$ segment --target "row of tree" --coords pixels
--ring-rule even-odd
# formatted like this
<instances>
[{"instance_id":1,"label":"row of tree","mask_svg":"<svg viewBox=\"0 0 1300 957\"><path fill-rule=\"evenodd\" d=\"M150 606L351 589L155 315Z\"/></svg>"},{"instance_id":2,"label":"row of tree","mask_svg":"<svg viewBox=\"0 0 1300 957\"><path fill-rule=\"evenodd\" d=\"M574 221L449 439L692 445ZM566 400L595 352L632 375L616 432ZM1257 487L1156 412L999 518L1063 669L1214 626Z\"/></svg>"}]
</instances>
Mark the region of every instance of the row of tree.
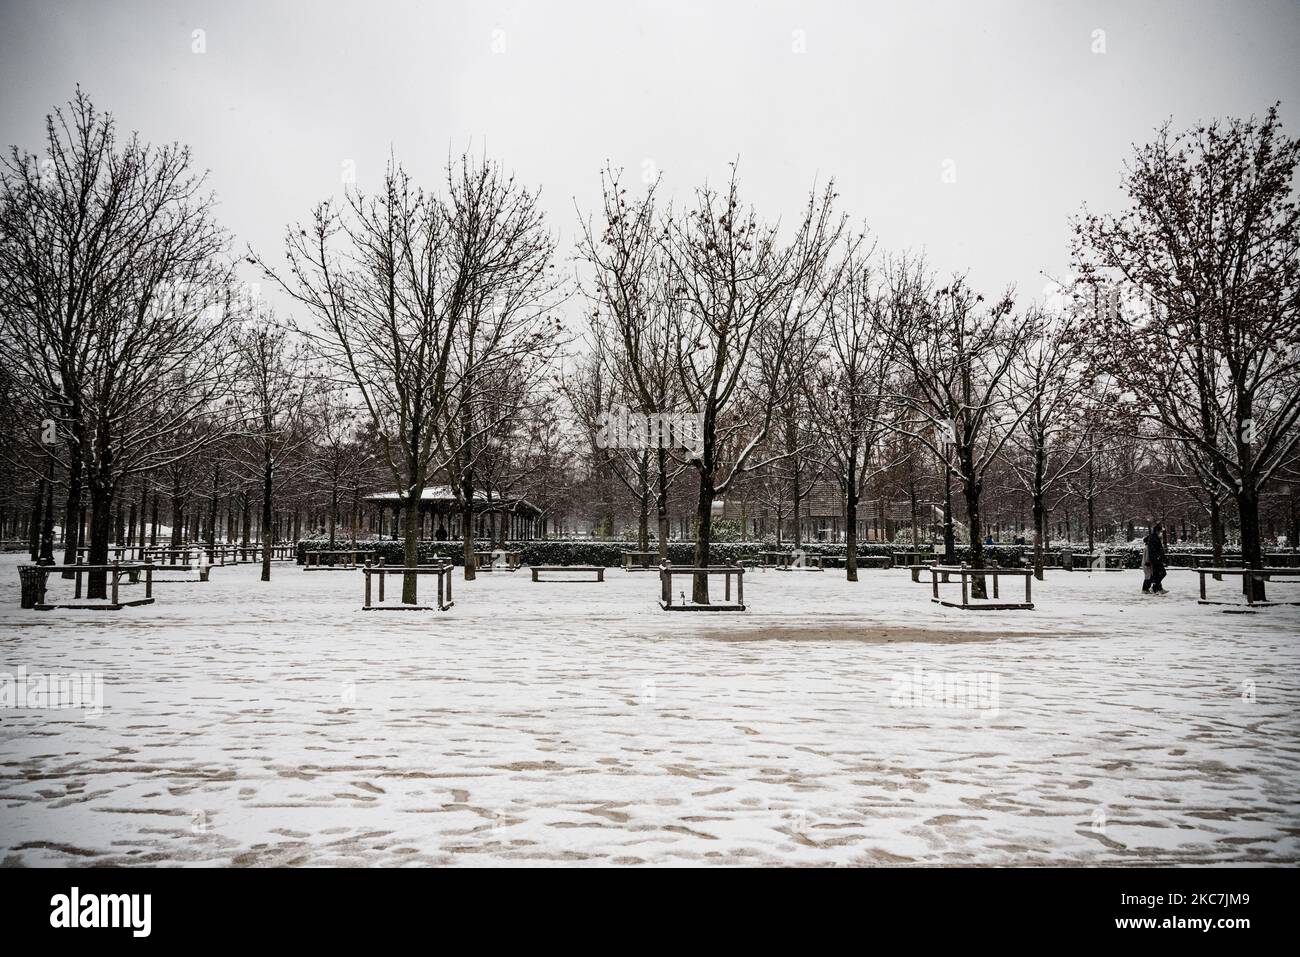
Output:
<instances>
[{"instance_id":1,"label":"row of tree","mask_svg":"<svg viewBox=\"0 0 1300 957\"><path fill-rule=\"evenodd\" d=\"M832 209L833 186L810 196L788 240L741 202L734 173L723 190L703 186L685 212L658 206L655 186L630 199L616 171L606 172L602 216L585 230L579 248L594 277L588 285L594 346L588 365L571 389L594 437L593 412L615 401L650 409L685 407L702 416L702 444L688 459L696 474L695 563L709 565L712 506L748 472L771 472L796 506L820 464L835 478L844 504L849 579L856 577L857 510L872 477L926 452L944 471L946 551L953 547L952 484L962 496L973 568L984 568L982 508L988 477L1002 463L1032 503L1038 573L1049 498L1070 485L1092 510L1105 482L1100 464L1138 446L1138 460L1168 461L1210 511L1215 557L1222 559L1223 502L1235 505L1244 563L1261 568L1260 496L1280 477L1294 478L1300 414L1299 230L1293 181L1300 144L1282 135L1276 106L1262 118L1215 123L1175 136L1167 127L1137 152L1124 181L1129 207L1116 216L1085 213L1075 222L1075 276L1044 302L1017 307L1013 289L986 298L959 275L939 279L920 257L884 256ZM594 445L642 504L654 499L663 528L668 487L677 474L659 448L606 449ZM698 576L694 598L707 601L707 578Z\"/></svg>"},{"instance_id":2,"label":"row of tree","mask_svg":"<svg viewBox=\"0 0 1300 957\"><path fill-rule=\"evenodd\" d=\"M187 522L215 543L226 501L225 537L274 539L280 502L328 519L331 538L342 511L355 535L362 491L398 492L408 566L417 564L421 494L435 483L450 488L460 510L466 577L474 577L474 516L486 503L526 498L555 514L600 480L619 484L638 515L641 548L648 548L652 511L661 552L683 496L690 499L696 566L709 566L716 501L749 499L795 515L817 483L833 483L842 501L850 580L856 580L860 508L889 488L906 493L916 534L919 503L942 487L945 545L951 551L960 512L975 568L983 568L986 499L1028 501L1040 570L1051 510L1066 498L1084 504L1091 536L1098 501L1138 476L1204 507L1217 556L1223 550L1226 509L1237 517L1245 563L1262 565L1261 496L1295 475L1300 395L1297 306L1296 141L1282 136L1277 112L1173 134L1166 128L1136 154L1126 175L1127 208L1118 215L1082 214L1075 223L1074 274L1044 300L1019 304L1012 289L985 296L960 274L940 275L919 256L888 254L835 207L834 183L810 193L796 222L780 226L743 201L735 166L723 184L700 186L683 205L664 200L659 182L630 194L618 169L604 171L601 210L580 225L576 284L563 277L537 195L489 159L465 155L448 164L436 188L425 188L394 162L377 193L350 191L287 228L280 254L236 253L186 149L127 138L81 94L48 119L44 156L11 149L0 174L0 387L11 414L3 467L28 482L48 559L58 491L66 561L75 561L85 524L90 564L106 564L111 541L143 538L148 497L156 536L159 492L168 496L172 538L183 541ZM693 416L692 442L608 441L608 414L615 408ZM278 317L235 278L240 257L293 303L292 317ZM571 300L585 305L576 326L558 318ZM699 575L693 599L708 601L707 578ZM414 575L406 577L402 600L415 601ZM91 596L104 593L104 575L91 578Z\"/></svg>"}]
</instances>

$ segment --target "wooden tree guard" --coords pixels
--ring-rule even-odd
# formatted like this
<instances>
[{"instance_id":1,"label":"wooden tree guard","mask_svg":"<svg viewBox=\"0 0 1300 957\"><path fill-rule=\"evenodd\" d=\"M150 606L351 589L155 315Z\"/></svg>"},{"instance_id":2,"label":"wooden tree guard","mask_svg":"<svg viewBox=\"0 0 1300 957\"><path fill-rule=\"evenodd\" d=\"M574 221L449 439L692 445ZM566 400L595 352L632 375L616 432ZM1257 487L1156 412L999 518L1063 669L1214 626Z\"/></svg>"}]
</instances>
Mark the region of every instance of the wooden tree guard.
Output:
<instances>
[{"instance_id":1,"label":"wooden tree guard","mask_svg":"<svg viewBox=\"0 0 1300 957\"><path fill-rule=\"evenodd\" d=\"M738 566L678 567L665 563L659 568L661 579L661 609L675 611L696 611L741 612L746 610L743 598L743 577L745 568ZM700 574L724 578L724 603L696 604L690 602L674 604L672 590L672 576L695 576ZM736 602L731 604L731 579L734 575L736 579Z\"/></svg>"},{"instance_id":2,"label":"wooden tree guard","mask_svg":"<svg viewBox=\"0 0 1300 957\"><path fill-rule=\"evenodd\" d=\"M45 577L42 579L35 609L43 611L58 609L115 611L124 608L154 603L152 593L154 565L148 563L115 563L106 565L59 565L41 566L47 577L50 572L70 572L74 577L74 602L50 603L46 601ZM82 576L93 571L106 571L111 599L106 603L91 603L88 599L83 600ZM144 575L145 595L141 598L123 600L120 596L121 577L126 575L131 583L138 583L141 571Z\"/></svg>"},{"instance_id":3,"label":"wooden tree guard","mask_svg":"<svg viewBox=\"0 0 1300 957\"><path fill-rule=\"evenodd\" d=\"M941 605L966 610L1032 610L1034 606L1031 596L1032 569L1011 569L994 567L977 569L966 566L942 566L937 564L929 567L932 581L932 601ZM1025 583L1025 600L1021 602L999 601L998 576L1024 577ZM946 582L948 574L960 574L962 596L960 603L941 600L939 593L940 577L942 573ZM992 578L993 600L982 599L973 602L968 594L971 577Z\"/></svg>"},{"instance_id":4,"label":"wooden tree guard","mask_svg":"<svg viewBox=\"0 0 1300 957\"><path fill-rule=\"evenodd\" d=\"M385 590L385 576L390 575L435 575L438 579L437 609L444 611L453 607L451 579L453 567L450 563L416 567L373 565L367 562L363 569L365 596L363 610L398 611L425 611L434 610L434 606L415 604L384 604ZM378 575L377 592L378 603L372 603L372 579L373 575Z\"/></svg>"}]
</instances>

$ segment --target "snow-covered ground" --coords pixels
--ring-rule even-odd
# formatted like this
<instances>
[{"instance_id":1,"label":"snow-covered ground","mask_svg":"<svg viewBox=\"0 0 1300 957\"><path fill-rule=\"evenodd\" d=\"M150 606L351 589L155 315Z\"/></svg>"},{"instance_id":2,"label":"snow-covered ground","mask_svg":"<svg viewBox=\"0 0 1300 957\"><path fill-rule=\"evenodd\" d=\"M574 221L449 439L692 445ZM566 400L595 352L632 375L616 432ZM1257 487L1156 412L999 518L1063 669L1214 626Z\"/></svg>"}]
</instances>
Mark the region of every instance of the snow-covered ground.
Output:
<instances>
[{"instance_id":1,"label":"snow-covered ground","mask_svg":"<svg viewBox=\"0 0 1300 957\"><path fill-rule=\"evenodd\" d=\"M309 572L281 563L265 585L251 566L216 568L208 584L158 584L156 605L113 611L20 611L16 555L0 556L0 673L103 673L103 710L0 710L0 860L7 864L733 864L1294 863L1300 860L1300 608L1278 606L1243 615L1195 604L1195 574L1173 570L1168 598L1137 595L1137 573L1049 572L1032 612L967 612L935 606L905 571L865 571L856 585L836 571L747 574L747 614L661 612L656 575L609 570L605 584L531 583L527 570L455 581L456 607L445 613L362 612L360 572ZM1300 599L1300 584L1275 587Z\"/></svg>"}]
</instances>

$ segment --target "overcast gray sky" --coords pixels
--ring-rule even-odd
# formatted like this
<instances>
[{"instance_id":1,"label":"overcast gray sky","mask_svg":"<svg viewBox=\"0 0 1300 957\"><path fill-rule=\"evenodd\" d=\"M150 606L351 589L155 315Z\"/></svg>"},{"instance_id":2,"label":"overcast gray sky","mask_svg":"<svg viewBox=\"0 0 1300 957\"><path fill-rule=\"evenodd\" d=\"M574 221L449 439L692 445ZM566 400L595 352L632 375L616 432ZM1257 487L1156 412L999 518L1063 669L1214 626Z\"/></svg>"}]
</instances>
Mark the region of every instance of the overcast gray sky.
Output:
<instances>
[{"instance_id":1,"label":"overcast gray sky","mask_svg":"<svg viewBox=\"0 0 1300 957\"><path fill-rule=\"evenodd\" d=\"M1042 270L1058 276L1067 266L1068 218L1085 200L1099 209L1114 206L1124 157L1167 117L1182 127L1208 117L1259 112L1278 99L1290 132L1300 131L1300 4L1293 0L1226 2L733 2L313 2L0 2L0 142L36 148L44 115L81 84L94 100L149 140L188 142L219 196L221 220L240 242L275 255L283 227L341 189L344 164L351 162L361 187L376 185L390 149L424 182L433 184L448 153L472 142L539 187L566 254L574 236L575 208L593 209L603 162L625 166L636 180L651 163L679 199L706 177L720 180L738 155L746 194L766 216L792 218L811 184L836 177L843 209L866 222L886 249L924 248L932 264L944 270L970 269L973 282L990 289L1014 281L1025 297L1042 293ZM194 53L196 29L206 50Z\"/></svg>"}]
</instances>

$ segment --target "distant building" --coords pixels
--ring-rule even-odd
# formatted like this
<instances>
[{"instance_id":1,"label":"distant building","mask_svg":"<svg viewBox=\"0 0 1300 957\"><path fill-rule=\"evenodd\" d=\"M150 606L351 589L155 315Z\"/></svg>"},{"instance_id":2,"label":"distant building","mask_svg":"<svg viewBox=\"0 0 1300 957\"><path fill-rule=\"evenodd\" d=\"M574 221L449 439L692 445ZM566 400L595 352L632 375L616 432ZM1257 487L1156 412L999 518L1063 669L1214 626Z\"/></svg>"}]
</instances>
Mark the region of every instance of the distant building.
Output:
<instances>
[{"instance_id":1,"label":"distant building","mask_svg":"<svg viewBox=\"0 0 1300 957\"><path fill-rule=\"evenodd\" d=\"M476 491L473 498L474 536L487 538L496 528L498 536L504 523L507 540L528 540L542 537L543 526L541 509L521 497L504 497ZM450 487L443 485L424 489L419 502L420 527L419 537L423 539L458 539L462 537L462 507ZM404 497L395 492L367 495L364 500L373 509L371 528L382 536L399 537L405 533L401 526Z\"/></svg>"},{"instance_id":2,"label":"distant building","mask_svg":"<svg viewBox=\"0 0 1300 957\"><path fill-rule=\"evenodd\" d=\"M805 542L843 543L846 538L844 515L844 497L838 485L832 482L817 482L800 504L799 524L801 540ZM882 502L877 499L859 501L857 513L857 538L860 543L875 542L891 542L897 530L911 525L910 505L906 502ZM775 509L756 502L727 499L721 517L743 523L745 536L751 540L777 534L777 517ZM782 541L794 540L794 515L782 515Z\"/></svg>"}]
</instances>

